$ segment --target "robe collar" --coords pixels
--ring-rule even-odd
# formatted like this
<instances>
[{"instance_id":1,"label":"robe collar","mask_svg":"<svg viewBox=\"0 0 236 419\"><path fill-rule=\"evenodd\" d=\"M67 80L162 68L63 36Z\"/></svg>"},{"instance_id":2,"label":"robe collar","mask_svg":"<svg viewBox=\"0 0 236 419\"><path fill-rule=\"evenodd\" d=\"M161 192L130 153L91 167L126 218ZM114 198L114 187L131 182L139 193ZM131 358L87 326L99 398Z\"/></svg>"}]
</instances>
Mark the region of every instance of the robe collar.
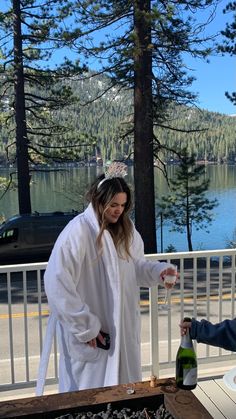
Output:
<instances>
[{"instance_id":1,"label":"robe collar","mask_svg":"<svg viewBox=\"0 0 236 419\"><path fill-rule=\"evenodd\" d=\"M88 222L95 232L97 235L99 232L99 225L96 214L91 203L90 203L84 212L85 217L87 222Z\"/></svg>"},{"instance_id":2,"label":"robe collar","mask_svg":"<svg viewBox=\"0 0 236 419\"><path fill-rule=\"evenodd\" d=\"M118 255L113 240L108 230L104 230L102 237L102 243L103 247L102 251L101 256L103 260L105 268L111 281L119 282L119 276ZM94 232L96 236L99 234L100 228L95 212L91 203L90 203L84 212L85 218L88 223Z\"/></svg>"}]
</instances>

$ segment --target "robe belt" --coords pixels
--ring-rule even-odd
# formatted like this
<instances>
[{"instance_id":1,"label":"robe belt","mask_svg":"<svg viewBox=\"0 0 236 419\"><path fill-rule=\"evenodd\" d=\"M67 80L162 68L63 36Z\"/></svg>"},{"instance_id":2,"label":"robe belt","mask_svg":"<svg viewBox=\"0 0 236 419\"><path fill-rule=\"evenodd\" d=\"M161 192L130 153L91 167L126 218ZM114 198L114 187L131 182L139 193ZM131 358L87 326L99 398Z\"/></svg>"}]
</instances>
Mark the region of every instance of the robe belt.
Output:
<instances>
[{"instance_id":1,"label":"robe belt","mask_svg":"<svg viewBox=\"0 0 236 419\"><path fill-rule=\"evenodd\" d=\"M48 366L53 340L56 330L57 319L56 318L53 314L50 314L48 321L43 347L43 348L40 360L37 381L36 389L35 393L37 397L43 395Z\"/></svg>"}]
</instances>

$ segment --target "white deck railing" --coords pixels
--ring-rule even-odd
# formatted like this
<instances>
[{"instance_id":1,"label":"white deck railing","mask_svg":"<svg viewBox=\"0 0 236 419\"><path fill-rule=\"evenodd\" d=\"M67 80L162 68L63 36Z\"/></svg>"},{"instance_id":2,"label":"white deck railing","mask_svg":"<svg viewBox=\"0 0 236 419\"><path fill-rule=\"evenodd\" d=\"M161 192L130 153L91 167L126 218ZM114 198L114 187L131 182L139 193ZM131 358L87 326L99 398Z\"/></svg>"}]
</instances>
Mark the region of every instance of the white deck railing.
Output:
<instances>
[{"instance_id":1,"label":"white deck railing","mask_svg":"<svg viewBox=\"0 0 236 419\"><path fill-rule=\"evenodd\" d=\"M180 277L178 283L169 296L171 304L171 309L165 312L160 310L160 305L164 297L164 288L152 288L149 295L146 289L141 290L140 304L142 315L142 367L144 377L153 373L159 377L174 375L175 358L179 343L179 321L186 315L200 319L205 318L215 323L222 320L235 317L235 295L236 287L235 276L236 270L235 263L236 249L225 250L172 253L151 255L146 256L152 260L168 260L178 265ZM47 263L0 266L0 326L1 330L0 349L0 391L35 386L38 365L43 343L43 338L48 316L48 307L43 285L43 273ZM224 368L235 360L235 354L224 350L203 345L197 345L197 351L199 367L199 375L212 376L224 365ZM57 345L55 339L50 361L47 383L56 382L58 377L58 362Z\"/></svg>"}]
</instances>

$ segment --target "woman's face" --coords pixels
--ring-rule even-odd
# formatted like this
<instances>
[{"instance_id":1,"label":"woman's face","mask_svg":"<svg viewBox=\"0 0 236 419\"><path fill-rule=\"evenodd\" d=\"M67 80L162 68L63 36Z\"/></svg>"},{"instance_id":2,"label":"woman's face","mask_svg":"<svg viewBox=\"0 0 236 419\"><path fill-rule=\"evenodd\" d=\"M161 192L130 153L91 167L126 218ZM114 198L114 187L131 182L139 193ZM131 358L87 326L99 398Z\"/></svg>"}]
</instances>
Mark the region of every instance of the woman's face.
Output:
<instances>
[{"instance_id":1,"label":"woman's face","mask_svg":"<svg viewBox=\"0 0 236 419\"><path fill-rule=\"evenodd\" d=\"M123 192L119 193L118 193L114 196L104 214L105 219L108 224L112 223L116 223L123 212L124 211L127 200L127 194Z\"/></svg>"}]
</instances>

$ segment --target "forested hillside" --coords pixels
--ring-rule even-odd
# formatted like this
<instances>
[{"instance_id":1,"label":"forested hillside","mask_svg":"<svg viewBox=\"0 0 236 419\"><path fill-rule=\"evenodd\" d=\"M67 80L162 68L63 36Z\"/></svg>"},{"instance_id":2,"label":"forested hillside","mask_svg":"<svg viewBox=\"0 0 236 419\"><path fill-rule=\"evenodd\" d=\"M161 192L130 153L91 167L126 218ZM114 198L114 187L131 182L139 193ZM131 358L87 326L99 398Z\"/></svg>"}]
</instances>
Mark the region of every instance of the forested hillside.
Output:
<instances>
[{"instance_id":1,"label":"forested hillside","mask_svg":"<svg viewBox=\"0 0 236 419\"><path fill-rule=\"evenodd\" d=\"M121 92L114 88L101 95L108 85L107 79L102 75L98 78L88 77L83 79L71 81L73 90L78 97L78 102L60 112L54 113L54 118L66 125L71 124L74 128L68 132L68 138L73 146L74 133L87 134L89 146L81 148L79 159L83 160L90 159L99 153L104 160L119 159L129 155L132 159L132 134L123 137L124 133L128 131L132 122L132 92ZM159 142L174 150L179 150L187 145L190 153L195 153L198 160L207 160L213 162L235 162L236 156L236 117L206 111L195 108L188 108L176 105L171 107L161 127L156 127L155 133ZM6 145L13 140L8 137L12 126L7 127L5 118L11 105L6 101L2 107L0 115L1 128L0 133L0 151L1 163L6 162ZM175 159L174 153L168 152L160 156L165 160ZM56 137L49 145L54 146L61 145L60 138ZM78 161L78 152L76 157Z\"/></svg>"},{"instance_id":2,"label":"forested hillside","mask_svg":"<svg viewBox=\"0 0 236 419\"><path fill-rule=\"evenodd\" d=\"M186 145L191 154L195 154L198 160L205 160L211 162L216 162L220 163L227 162L235 162L236 158L236 117L223 115L224 114L210 112L193 108L180 108L176 107L173 111L171 125L181 131L171 131L168 129L157 129L158 135L162 144L165 144L174 149L177 150ZM198 130L197 132L186 132L189 131L193 131ZM171 157L170 152L168 157Z\"/></svg>"}]
</instances>

